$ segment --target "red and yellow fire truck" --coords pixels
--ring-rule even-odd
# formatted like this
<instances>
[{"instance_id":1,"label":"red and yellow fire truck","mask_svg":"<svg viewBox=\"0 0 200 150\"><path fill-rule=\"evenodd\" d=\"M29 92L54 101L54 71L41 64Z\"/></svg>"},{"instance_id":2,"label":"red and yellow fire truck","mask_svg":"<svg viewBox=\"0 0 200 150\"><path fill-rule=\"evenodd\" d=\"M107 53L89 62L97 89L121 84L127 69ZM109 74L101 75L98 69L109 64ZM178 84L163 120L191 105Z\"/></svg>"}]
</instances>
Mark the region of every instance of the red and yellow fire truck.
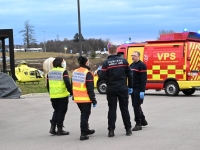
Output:
<instances>
[{"instance_id":1,"label":"red and yellow fire truck","mask_svg":"<svg viewBox=\"0 0 200 150\"><path fill-rule=\"evenodd\" d=\"M147 73L148 77L147 81L146 90L150 89L161 90L165 90L166 95L173 96L177 96L181 90L185 95L192 95L198 89L200 89L200 34L193 32L184 32L182 33L177 33L165 34L161 35L159 40L152 41L148 41L144 43L136 43L124 44L120 45L117 49L117 53L128 60L129 64L133 63L132 62L131 54L136 51L140 52L141 56L140 57L143 62L147 65ZM97 84L98 91L101 93L106 93L101 89L105 88L105 81L98 81Z\"/></svg>"}]
</instances>

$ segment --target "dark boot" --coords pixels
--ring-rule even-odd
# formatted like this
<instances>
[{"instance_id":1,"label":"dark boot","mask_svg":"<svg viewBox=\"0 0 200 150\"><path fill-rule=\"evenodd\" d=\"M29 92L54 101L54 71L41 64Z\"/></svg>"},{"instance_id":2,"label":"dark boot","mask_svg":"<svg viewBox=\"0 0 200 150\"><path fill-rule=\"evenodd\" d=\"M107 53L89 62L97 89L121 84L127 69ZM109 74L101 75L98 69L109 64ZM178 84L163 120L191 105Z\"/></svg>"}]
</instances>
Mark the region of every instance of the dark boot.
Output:
<instances>
[{"instance_id":1,"label":"dark boot","mask_svg":"<svg viewBox=\"0 0 200 150\"><path fill-rule=\"evenodd\" d=\"M93 130L89 130L85 133L88 135L94 134L95 132L95 130L91 129Z\"/></svg>"},{"instance_id":2,"label":"dark boot","mask_svg":"<svg viewBox=\"0 0 200 150\"><path fill-rule=\"evenodd\" d=\"M144 119L143 121L142 119L141 125L143 126L147 126L148 124L148 122Z\"/></svg>"},{"instance_id":3,"label":"dark boot","mask_svg":"<svg viewBox=\"0 0 200 150\"><path fill-rule=\"evenodd\" d=\"M86 140L90 139L88 138L90 137L86 134L88 133L82 132L80 138L81 141Z\"/></svg>"},{"instance_id":4,"label":"dark boot","mask_svg":"<svg viewBox=\"0 0 200 150\"><path fill-rule=\"evenodd\" d=\"M69 135L69 132L68 131L64 131L63 128L64 127L58 127L57 135L59 136L62 135Z\"/></svg>"},{"instance_id":5,"label":"dark boot","mask_svg":"<svg viewBox=\"0 0 200 150\"><path fill-rule=\"evenodd\" d=\"M50 133L54 135L56 135L56 123L53 123L50 119L51 127L49 133Z\"/></svg>"},{"instance_id":6,"label":"dark boot","mask_svg":"<svg viewBox=\"0 0 200 150\"><path fill-rule=\"evenodd\" d=\"M134 128L133 127L132 131L137 131L142 130L142 128L141 124L136 124Z\"/></svg>"},{"instance_id":7,"label":"dark boot","mask_svg":"<svg viewBox=\"0 0 200 150\"><path fill-rule=\"evenodd\" d=\"M132 135L132 131L131 128L126 130L126 134L127 136L131 136Z\"/></svg>"},{"instance_id":8,"label":"dark boot","mask_svg":"<svg viewBox=\"0 0 200 150\"><path fill-rule=\"evenodd\" d=\"M113 129L110 129L108 135L108 137L114 137L115 136L114 131Z\"/></svg>"}]
</instances>

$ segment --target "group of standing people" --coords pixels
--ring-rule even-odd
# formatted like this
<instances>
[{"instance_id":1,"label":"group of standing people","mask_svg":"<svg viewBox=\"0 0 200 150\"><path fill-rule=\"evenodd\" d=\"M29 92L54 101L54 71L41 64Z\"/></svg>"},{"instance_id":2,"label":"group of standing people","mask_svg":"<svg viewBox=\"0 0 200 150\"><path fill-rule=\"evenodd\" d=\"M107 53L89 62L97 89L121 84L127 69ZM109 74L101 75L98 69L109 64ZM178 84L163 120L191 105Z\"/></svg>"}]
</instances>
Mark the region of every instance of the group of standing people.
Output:
<instances>
[{"instance_id":1,"label":"group of standing people","mask_svg":"<svg viewBox=\"0 0 200 150\"><path fill-rule=\"evenodd\" d=\"M140 59L140 53L136 51L132 54L133 63L130 66L125 59L117 55L116 51L116 47L110 45L109 50L109 55L107 59L103 62L102 67L99 67L97 73L100 79L106 80L107 88L106 92L107 96L108 106L108 137L112 137L116 134L114 134L116 119L117 101L119 101L119 105L121 112L123 121L126 131L126 135L128 136L132 135L132 131L142 130L142 126L148 125L140 105L144 102L143 101L145 93L145 89L147 78L147 70L146 66ZM54 110L52 118L50 121L51 127L49 132L54 135L68 135L69 132L63 130L63 124L68 107L69 97L72 97L74 101L77 105L81 112L80 127L81 133L80 140L85 140L90 139L88 135L96 133L94 129L89 129L89 125L88 121L91 113L91 106L96 107L97 103L95 96L94 89L94 78L89 66L89 60L85 57L81 56L78 58L79 68L73 70L71 82L70 80L68 72L66 69L66 63L63 58L57 56L53 62L53 69L48 73L47 78L47 88L49 93L52 106ZM136 126L132 128L130 116L128 108L129 100L129 95L131 95L132 101L132 105L134 110ZM128 84L126 83L128 78Z\"/></svg>"},{"instance_id":2,"label":"group of standing people","mask_svg":"<svg viewBox=\"0 0 200 150\"><path fill-rule=\"evenodd\" d=\"M49 132L54 135L69 135L69 132L63 130L63 124L68 107L69 99L73 94L73 99L77 104L78 108L80 109L81 115L80 128L81 126L81 133L80 140L85 140L90 139L88 135L96 133L94 129L90 130L88 122L91 111L91 106L96 107L97 103L95 96L94 90L94 86L93 75L90 71L89 64L89 60L85 57L79 56L78 61L80 67L72 72L72 80L70 81L69 75L67 70L66 69L66 63L62 57L56 57L53 62L53 69L49 71L48 75L47 76L47 88L49 93L52 106L54 110L52 118L50 121L51 125L50 131ZM56 128L57 126L57 130L56 132Z\"/></svg>"},{"instance_id":3,"label":"group of standing people","mask_svg":"<svg viewBox=\"0 0 200 150\"><path fill-rule=\"evenodd\" d=\"M117 101L119 101L119 105L121 112L123 121L126 131L126 135L128 136L132 135L132 131L142 130L142 126L148 125L142 110L141 105L143 103L147 78L147 70L146 66L140 59L140 53L137 51L133 52L132 57L133 62L131 65L123 58L117 54L117 49L114 45L109 48L109 55L106 61L103 62L102 66L97 73L100 79L106 80L107 87L106 91L109 110L108 113L108 136L111 137L115 136L114 132L115 128L116 117ZM136 124L134 128L132 128L130 116L128 108L129 100L129 95L131 95L133 110L134 108L135 120Z\"/></svg>"}]
</instances>

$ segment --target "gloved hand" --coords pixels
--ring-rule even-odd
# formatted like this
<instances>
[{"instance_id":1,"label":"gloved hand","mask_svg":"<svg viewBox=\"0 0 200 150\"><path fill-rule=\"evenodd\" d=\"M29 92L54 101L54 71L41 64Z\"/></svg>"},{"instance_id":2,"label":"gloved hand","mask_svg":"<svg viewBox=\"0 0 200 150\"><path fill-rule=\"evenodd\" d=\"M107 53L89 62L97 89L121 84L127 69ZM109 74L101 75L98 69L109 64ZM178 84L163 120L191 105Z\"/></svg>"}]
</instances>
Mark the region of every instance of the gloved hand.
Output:
<instances>
[{"instance_id":1,"label":"gloved hand","mask_svg":"<svg viewBox=\"0 0 200 150\"><path fill-rule=\"evenodd\" d=\"M74 95L69 95L69 97L72 97Z\"/></svg>"},{"instance_id":2,"label":"gloved hand","mask_svg":"<svg viewBox=\"0 0 200 150\"><path fill-rule=\"evenodd\" d=\"M128 88L128 92L130 96L131 95L133 91L133 89L132 88Z\"/></svg>"},{"instance_id":3,"label":"gloved hand","mask_svg":"<svg viewBox=\"0 0 200 150\"><path fill-rule=\"evenodd\" d=\"M96 103L92 105L94 106L92 107L96 107L97 103Z\"/></svg>"},{"instance_id":4,"label":"gloved hand","mask_svg":"<svg viewBox=\"0 0 200 150\"><path fill-rule=\"evenodd\" d=\"M140 99L144 99L144 92L140 92Z\"/></svg>"},{"instance_id":5,"label":"gloved hand","mask_svg":"<svg viewBox=\"0 0 200 150\"><path fill-rule=\"evenodd\" d=\"M98 65L100 66L97 68L98 71L102 69L102 66Z\"/></svg>"}]
</instances>

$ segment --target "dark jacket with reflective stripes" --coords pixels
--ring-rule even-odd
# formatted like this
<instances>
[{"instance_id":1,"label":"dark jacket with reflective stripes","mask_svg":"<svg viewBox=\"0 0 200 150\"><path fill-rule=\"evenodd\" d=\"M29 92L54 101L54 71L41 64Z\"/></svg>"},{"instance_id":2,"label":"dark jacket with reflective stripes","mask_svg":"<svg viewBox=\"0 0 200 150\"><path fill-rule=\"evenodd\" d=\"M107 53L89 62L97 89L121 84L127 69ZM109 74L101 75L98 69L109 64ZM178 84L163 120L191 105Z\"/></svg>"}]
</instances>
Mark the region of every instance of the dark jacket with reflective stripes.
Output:
<instances>
[{"instance_id":1,"label":"dark jacket with reflective stripes","mask_svg":"<svg viewBox=\"0 0 200 150\"><path fill-rule=\"evenodd\" d=\"M131 88L132 86L132 73L128 63L125 59L117 55L111 55L109 56L108 56L107 60L103 62L101 71L98 71L98 75L100 79L105 80L106 80L107 88L108 90L112 90L117 91L124 89L127 89L127 77L128 79L128 87Z\"/></svg>"},{"instance_id":2,"label":"dark jacket with reflective stripes","mask_svg":"<svg viewBox=\"0 0 200 150\"><path fill-rule=\"evenodd\" d=\"M135 88L139 88L141 92L144 92L146 87L147 79L147 68L145 64L141 61L139 60L138 62L134 63L133 62L130 66L133 73L133 89Z\"/></svg>"}]
</instances>

